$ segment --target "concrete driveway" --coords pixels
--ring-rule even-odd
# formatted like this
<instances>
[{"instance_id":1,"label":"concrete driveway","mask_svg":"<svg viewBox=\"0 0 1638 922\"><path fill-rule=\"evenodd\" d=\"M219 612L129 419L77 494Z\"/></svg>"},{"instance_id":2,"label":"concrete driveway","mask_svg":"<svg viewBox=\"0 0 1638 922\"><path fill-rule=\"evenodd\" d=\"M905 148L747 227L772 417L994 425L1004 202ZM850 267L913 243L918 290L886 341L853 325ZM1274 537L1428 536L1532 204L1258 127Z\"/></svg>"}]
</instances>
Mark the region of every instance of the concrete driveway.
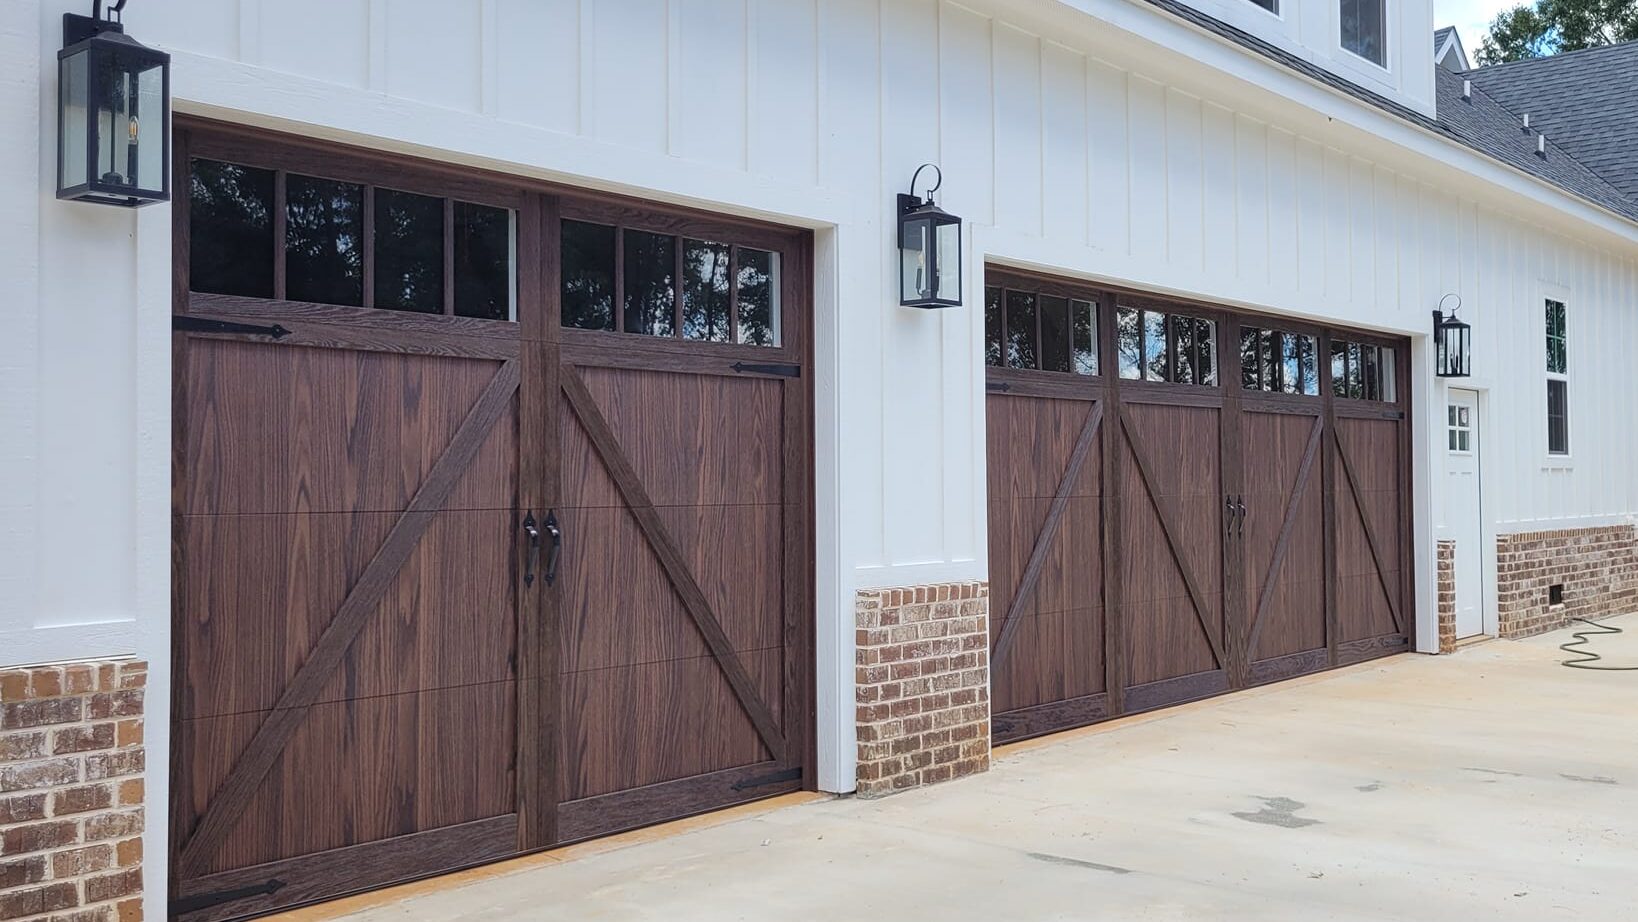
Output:
<instances>
[{"instance_id":1,"label":"concrete driveway","mask_svg":"<svg viewBox=\"0 0 1638 922\"><path fill-rule=\"evenodd\" d=\"M372 922L395 920L1009 920L1471 920L1632 919L1638 912L1638 674L1560 668L1562 632L1524 642L1488 642L1446 657L1406 656L1001 750L989 774L881 800L829 799L721 816L674 831L562 851L291 916ZM1612 663L1638 664L1638 616L1615 620L1630 632L1598 645Z\"/></svg>"}]
</instances>

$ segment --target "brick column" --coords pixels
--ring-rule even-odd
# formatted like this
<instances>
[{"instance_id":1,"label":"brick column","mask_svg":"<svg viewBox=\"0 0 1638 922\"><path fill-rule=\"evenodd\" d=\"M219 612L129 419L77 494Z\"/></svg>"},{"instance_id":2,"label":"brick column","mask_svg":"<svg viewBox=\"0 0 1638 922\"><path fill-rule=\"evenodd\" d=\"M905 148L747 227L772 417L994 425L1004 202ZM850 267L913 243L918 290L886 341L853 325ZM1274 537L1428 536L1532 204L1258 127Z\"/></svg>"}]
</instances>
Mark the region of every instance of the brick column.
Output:
<instances>
[{"instance_id":1,"label":"brick column","mask_svg":"<svg viewBox=\"0 0 1638 922\"><path fill-rule=\"evenodd\" d=\"M0 920L55 922L136 922L142 918L141 896L144 810L143 710L146 663L124 660L0 670Z\"/></svg>"},{"instance_id":2,"label":"brick column","mask_svg":"<svg viewBox=\"0 0 1638 922\"><path fill-rule=\"evenodd\" d=\"M1440 654L1453 653L1456 648L1456 594L1455 571L1455 540L1438 540L1436 563L1438 636Z\"/></svg>"},{"instance_id":3,"label":"brick column","mask_svg":"<svg viewBox=\"0 0 1638 922\"><path fill-rule=\"evenodd\" d=\"M856 676L858 751L857 793L870 797L987 770L990 756L988 586L982 581L858 592L856 599L857 643Z\"/></svg>"}]
</instances>

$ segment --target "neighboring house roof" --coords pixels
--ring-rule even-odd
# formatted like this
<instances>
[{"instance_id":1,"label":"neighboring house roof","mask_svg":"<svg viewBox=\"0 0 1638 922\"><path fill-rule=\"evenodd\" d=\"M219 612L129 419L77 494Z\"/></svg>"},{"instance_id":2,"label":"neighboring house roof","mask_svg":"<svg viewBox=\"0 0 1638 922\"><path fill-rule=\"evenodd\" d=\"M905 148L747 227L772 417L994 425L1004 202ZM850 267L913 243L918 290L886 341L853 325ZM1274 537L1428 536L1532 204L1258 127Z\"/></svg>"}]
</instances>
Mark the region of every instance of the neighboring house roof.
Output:
<instances>
[{"instance_id":1,"label":"neighboring house roof","mask_svg":"<svg viewBox=\"0 0 1638 922\"><path fill-rule=\"evenodd\" d=\"M1468 70L1471 66L1456 28L1447 26L1436 30L1434 34L1434 55L1436 65L1458 72Z\"/></svg>"},{"instance_id":2,"label":"neighboring house roof","mask_svg":"<svg viewBox=\"0 0 1638 922\"><path fill-rule=\"evenodd\" d=\"M1536 134L1523 131L1521 118L1475 85L1471 102L1462 100L1463 75L1435 66L1437 118L1429 117L1190 6L1180 0L1142 0L1148 4L1236 44L1304 76L1360 100L1420 128L1439 134L1480 154L1535 177L1585 201L1638 223L1638 198L1631 198L1574 158L1549 131L1545 158L1536 154Z\"/></svg>"},{"instance_id":3,"label":"neighboring house roof","mask_svg":"<svg viewBox=\"0 0 1638 922\"><path fill-rule=\"evenodd\" d=\"M1626 195L1638 197L1638 41L1480 68L1465 74L1477 86L1517 114L1529 113L1531 124Z\"/></svg>"}]
</instances>

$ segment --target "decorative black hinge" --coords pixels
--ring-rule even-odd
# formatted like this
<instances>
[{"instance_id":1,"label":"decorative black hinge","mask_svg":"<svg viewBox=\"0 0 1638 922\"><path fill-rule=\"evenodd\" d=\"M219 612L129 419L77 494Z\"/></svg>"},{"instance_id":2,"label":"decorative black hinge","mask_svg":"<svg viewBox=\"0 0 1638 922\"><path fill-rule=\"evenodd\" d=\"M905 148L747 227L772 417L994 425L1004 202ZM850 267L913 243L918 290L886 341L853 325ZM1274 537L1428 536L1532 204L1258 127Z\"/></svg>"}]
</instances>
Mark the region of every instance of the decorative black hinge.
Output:
<instances>
[{"instance_id":1,"label":"decorative black hinge","mask_svg":"<svg viewBox=\"0 0 1638 922\"><path fill-rule=\"evenodd\" d=\"M257 896L272 895L287 886L285 881L275 878L260 884L184 897L171 901L170 908L173 915L181 915Z\"/></svg>"},{"instance_id":2,"label":"decorative black hinge","mask_svg":"<svg viewBox=\"0 0 1638 922\"><path fill-rule=\"evenodd\" d=\"M187 332L257 335L268 336L276 340L291 334L292 331L278 324L262 325L209 319L185 315L175 315L173 319L173 330Z\"/></svg>"},{"instance_id":3,"label":"decorative black hinge","mask_svg":"<svg viewBox=\"0 0 1638 922\"><path fill-rule=\"evenodd\" d=\"M737 373L748 373L770 375L794 378L800 376L801 370L799 365L793 364L753 364L741 362L736 362L730 367Z\"/></svg>"},{"instance_id":4,"label":"decorative black hinge","mask_svg":"<svg viewBox=\"0 0 1638 922\"><path fill-rule=\"evenodd\" d=\"M786 782L798 780L803 776L801 767L796 767L746 779L735 783L730 786L732 790L739 791Z\"/></svg>"},{"instance_id":5,"label":"decorative black hinge","mask_svg":"<svg viewBox=\"0 0 1638 922\"><path fill-rule=\"evenodd\" d=\"M1003 382L986 382L986 392L1007 392L1011 390L1010 384Z\"/></svg>"}]
</instances>

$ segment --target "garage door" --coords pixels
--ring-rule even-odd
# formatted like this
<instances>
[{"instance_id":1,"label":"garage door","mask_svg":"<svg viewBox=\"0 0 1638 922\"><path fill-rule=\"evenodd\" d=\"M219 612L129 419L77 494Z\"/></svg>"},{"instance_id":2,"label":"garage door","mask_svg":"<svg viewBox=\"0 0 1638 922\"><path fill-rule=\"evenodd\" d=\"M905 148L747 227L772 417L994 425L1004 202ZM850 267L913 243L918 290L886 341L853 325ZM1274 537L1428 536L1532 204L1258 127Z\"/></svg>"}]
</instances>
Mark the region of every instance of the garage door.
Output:
<instances>
[{"instance_id":1,"label":"garage door","mask_svg":"<svg viewBox=\"0 0 1638 922\"><path fill-rule=\"evenodd\" d=\"M577 194L193 123L180 130L176 213L173 915L194 921L245 917L800 788L807 779L811 575L809 398L805 378L807 237L788 230Z\"/></svg>"},{"instance_id":2,"label":"garage door","mask_svg":"<svg viewBox=\"0 0 1638 922\"><path fill-rule=\"evenodd\" d=\"M1409 489L1403 342L990 269L985 303L992 617L992 733L999 743L1174 704L1408 649Z\"/></svg>"}]
</instances>

